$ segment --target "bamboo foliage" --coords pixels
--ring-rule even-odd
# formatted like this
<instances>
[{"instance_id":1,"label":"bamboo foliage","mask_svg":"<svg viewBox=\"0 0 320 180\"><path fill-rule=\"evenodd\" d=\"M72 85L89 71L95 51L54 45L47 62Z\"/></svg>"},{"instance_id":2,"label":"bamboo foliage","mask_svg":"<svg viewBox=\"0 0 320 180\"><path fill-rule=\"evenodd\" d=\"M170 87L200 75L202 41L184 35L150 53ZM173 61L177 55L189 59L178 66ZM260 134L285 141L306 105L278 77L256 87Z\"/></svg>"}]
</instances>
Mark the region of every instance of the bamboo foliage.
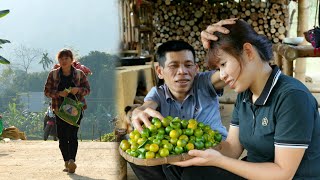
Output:
<instances>
[{"instance_id":1,"label":"bamboo foliage","mask_svg":"<svg viewBox=\"0 0 320 180\"><path fill-rule=\"evenodd\" d=\"M9 61L3 57L1 55L0 58L0 64L10 64L10 61ZM0 10L0 18L1 18L7 15L10 11L8 10ZM10 41L8 41L10 40L0 39L0 45L7 43L10 43ZM0 48L2 48L1 45Z\"/></svg>"}]
</instances>

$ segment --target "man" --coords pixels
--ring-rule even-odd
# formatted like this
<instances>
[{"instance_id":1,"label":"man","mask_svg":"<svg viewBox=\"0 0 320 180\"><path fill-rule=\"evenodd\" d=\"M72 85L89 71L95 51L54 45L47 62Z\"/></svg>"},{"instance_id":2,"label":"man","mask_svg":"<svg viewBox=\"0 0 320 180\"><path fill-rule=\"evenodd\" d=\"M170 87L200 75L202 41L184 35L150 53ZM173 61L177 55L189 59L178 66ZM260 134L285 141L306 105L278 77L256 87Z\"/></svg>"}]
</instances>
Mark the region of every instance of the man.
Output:
<instances>
[{"instance_id":1,"label":"man","mask_svg":"<svg viewBox=\"0 0 320 180\"><path fill-rule=\"evenodd\" d=\"M155 68L159 78L164 80L164 85L157 87L153 87L144 99L144 104L136 109L132 112L132 123L135 129L142 131L141 125L145 124L148 128L151 124L148 118L152 117L156 117L160 119L169 115L173 117L178 117L182 119L197 119L197 121L210 125L212 129L217 130L221 133L224 139L226 138L227 134L226 128L222 125L219 107L218 96L222 95L224 84L219 78L219 74L212 71L199 73L199 68L195 61L195 52L192 46L185 42L176 40L172 41L169 41L160 45L157 51L156 58L160 65ZM133 170L139 179L175 179L175 173L180 173L185 169L180 167L169 165L145 167L146 166L138 166L130 163Z\"/></svg>"}]
</instances>

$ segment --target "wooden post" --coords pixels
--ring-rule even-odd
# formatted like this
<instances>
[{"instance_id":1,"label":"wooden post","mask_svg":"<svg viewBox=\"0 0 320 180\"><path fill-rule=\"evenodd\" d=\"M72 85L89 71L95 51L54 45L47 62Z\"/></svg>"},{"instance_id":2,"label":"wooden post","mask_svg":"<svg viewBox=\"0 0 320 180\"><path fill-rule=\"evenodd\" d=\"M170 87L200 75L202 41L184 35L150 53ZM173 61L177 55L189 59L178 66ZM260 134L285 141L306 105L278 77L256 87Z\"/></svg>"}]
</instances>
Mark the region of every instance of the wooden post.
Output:
<instances>
[{"instance_id":1,"label":"wooden post","mask_svg":"<svg viewBox=\"0 0 320 180\"><path fill-rule=\"evenodd\" d=\"M299 0L298 5L298 21L297 36L301 36L302 37L305 35L302 33L308 30L309 8L310 1L306 0ZM296 60L295 67L295 78L296 78L302 82L305 83L306 62L306 59L304 58L297 61ZM308 42L304 41L303 45L308 44L306 43Z\"/></svg>"},{"instance_id":2,"label":"wooden post","mask_svg":"<svg viewBox=\"0 0 320 180\"><path fill-rule=\"evenodd\" d=\"M273 50L276 54L276 56L281 56L275 59L276 63L282 56L283 70L284 74L292 76L293 68L293 62L294 60L297 62L301 61L303 57L320 57L320 54L314 52L314 48L310 45L290 46L291 45L281 44L276 44L274 45L273 46Z\"/></svg>"},{"instance_id":3,"label":"wooden post","mask_svg":"<svg viewBox=\"0 0 320 180\"><path fill-rule=\"evenodd\" d=\"M280 69L281 71L283 68L282 57L278 52L277 54L274 50L275 63Z\"/></svg>"},{"instance_id":4,"label":"wooden post","mask_svg":"<svg viewBox=\"0 0 320 180\"><path fill-rule=\"evenodd\" d=\"M119 39L122 44L125 43L125 38L124 38L125 36L124 31L124 27L122 23L123 23L123 17L124 19L123 15L124 15L123 11L124 9L123 0L119 0L118 3L119 10L117 11L119 11L118 15L119 17L118 21L119 25L119 29L121 33L119 33Z\"/></svg>"},{"instance_id":5,"label":"wooden post","mask_svg":"<svg viewBox=\"0 0 320 180\"><path fill-rule=\"evenodd\" d=\"M293 76L293 61L286 60L283 56L282 62L283 64L283 70L284 74L288 75L289 76Z\"/></svg>"},{"instance_id":6,"label":"wooden post","mask_svg":"<svg viewBox=\"0 0 320 180\"><path fill-rule=\"evenodd\" d=\"M294 46L283 44L274 44L273 47L273 51L282 56L287 60L292 61L296 60L298 57L300 61L301 59L299 58L308 57L320 57L320 53L317 51L316 53L311 45L304 45Z\"/></svg>"},{"instance_id":7,"label":"wooden post","mask_svg":"<svg viewBox=\"0 0 320 180\"><path fill-rule=\"evenodd\" d=\"M132 4L131 0L129 2L129 7L127 7L127 13L128 23L127 21L128 27L128 35L129 49L132 49L132 33L131 18L132 18L130 14L131 12L132 14L132 6L131 8Z\"/></svg>"}]
</instances>

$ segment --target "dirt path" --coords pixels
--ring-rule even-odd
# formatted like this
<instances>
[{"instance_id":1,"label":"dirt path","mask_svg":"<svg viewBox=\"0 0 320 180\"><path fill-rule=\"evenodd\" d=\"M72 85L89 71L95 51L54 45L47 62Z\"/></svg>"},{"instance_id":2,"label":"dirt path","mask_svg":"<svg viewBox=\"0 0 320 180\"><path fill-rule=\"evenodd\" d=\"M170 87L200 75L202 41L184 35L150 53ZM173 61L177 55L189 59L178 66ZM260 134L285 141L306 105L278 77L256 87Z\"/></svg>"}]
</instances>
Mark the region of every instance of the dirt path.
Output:
<instances>
[{"instance_id":1,"label":"dirt path","mask_svg":"<svg viewBox=\"0 0 320 180\"><path fill-rule=\"evenodd\" d=\"M93 142L79 142L79 146L76 163L78 167L75 174L71 174L63 172L62 171L64 164L60 151L58 147L58 142L54 141L13 141L6 143L2 141L0 144L0 180L36 179L37 180L48 179L52 180L57 179L61 180L68 179L75 179L80 180L84 179L88 180L93 179L104 179L108 180L119 179L120 171L120 165L117 150L117 143Z\"/></svg>"}]
</instances>

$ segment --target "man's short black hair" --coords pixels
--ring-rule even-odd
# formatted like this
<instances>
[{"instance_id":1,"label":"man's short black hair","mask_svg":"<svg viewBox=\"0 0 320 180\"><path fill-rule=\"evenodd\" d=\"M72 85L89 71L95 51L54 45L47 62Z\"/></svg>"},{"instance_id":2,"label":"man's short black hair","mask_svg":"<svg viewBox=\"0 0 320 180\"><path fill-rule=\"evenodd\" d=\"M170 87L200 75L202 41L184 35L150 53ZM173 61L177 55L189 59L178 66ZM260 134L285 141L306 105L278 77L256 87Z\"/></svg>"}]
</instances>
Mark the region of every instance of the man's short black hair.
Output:
<instances>
[{"instance_id":1,"label":"man's short black hair","mask_svg":"<svg viewBox=\"0 0 320 180\"><path fill-rule=\"evenodd\" d=\"M166 59L166 53L171 52L175 52L184 50L188 50L192 52L194 58L194 62L196 57L195 55L195 51L193 47L188 43L184 41L180 40L170 40L172 41L168 41L159 46L157 51L156 54L156 58L159 63L160 66L164 67Z\"/></svg>"}]
</instances>

